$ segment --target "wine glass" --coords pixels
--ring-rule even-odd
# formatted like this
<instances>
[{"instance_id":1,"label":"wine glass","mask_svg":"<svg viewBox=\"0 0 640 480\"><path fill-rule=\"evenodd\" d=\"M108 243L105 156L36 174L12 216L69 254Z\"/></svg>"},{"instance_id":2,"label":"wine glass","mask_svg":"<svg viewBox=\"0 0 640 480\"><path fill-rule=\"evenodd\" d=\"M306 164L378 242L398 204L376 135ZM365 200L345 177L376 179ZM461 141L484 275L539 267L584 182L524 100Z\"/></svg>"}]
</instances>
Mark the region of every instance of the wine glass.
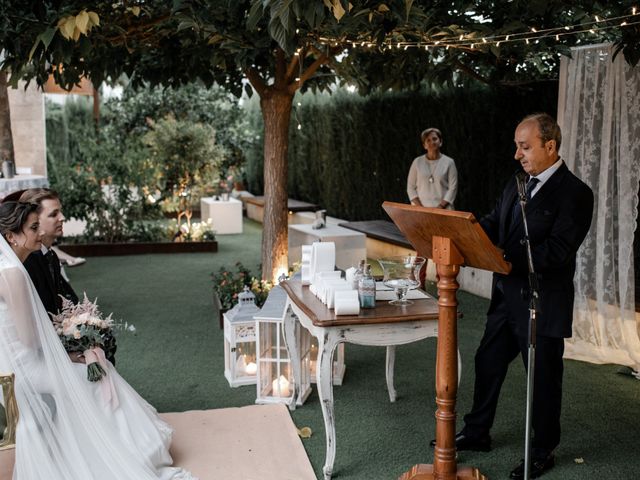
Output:
<instances>
[{"instance_id":1,"label":"wine glass","mask_svg":"<svg viewBox=\"0 0 640 480\"><path fill-rule=\"evenodd\" d=\"M408 291L417 287L420 285L420 270L426 262L426 257L407 255L387 257L378 260L383 270L384 274L383 283L395 291L396 299L390 301L389 304L403 306L414 303L406 299Z\"/></svg>"}]
</instances>

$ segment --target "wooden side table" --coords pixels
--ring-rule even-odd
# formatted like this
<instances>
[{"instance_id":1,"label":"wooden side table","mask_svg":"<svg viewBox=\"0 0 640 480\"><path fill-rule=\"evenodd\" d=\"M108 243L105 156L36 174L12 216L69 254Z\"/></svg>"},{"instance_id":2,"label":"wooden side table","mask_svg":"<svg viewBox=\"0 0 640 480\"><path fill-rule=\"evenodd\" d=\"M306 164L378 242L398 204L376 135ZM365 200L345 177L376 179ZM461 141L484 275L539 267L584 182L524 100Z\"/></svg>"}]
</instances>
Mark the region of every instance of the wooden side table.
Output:
<instances>
[{"instance_id":1,"label":"wooden side table","mask_svg":"<svg viewBox=\"0 0 640 480\"><path fill-rule=\"evenodd\" d=\"M337 316L321 302L298 280L289 280L281 283L288 296L288 309L284 318L284 328L285 340L290 353L296 387L301 377L300 353L296 351L295 328L297 320L318 340L317 386L325 425L326 445L326 455L323 469L324 479L329 480L332 474L336 451L334 407L333 409L332 362L334 350L339 343L348 342L362 345L387 346L387 382L392 402L395 395L393 388L393 346L412 342L438 335L438 301L431 297L419 300L413 300L414 304L404 307L391 306L387 301L377 301L375 309L361 310L358 316ZM296 391L293 396L300 394Z\"/></svg>"}]
</instances>

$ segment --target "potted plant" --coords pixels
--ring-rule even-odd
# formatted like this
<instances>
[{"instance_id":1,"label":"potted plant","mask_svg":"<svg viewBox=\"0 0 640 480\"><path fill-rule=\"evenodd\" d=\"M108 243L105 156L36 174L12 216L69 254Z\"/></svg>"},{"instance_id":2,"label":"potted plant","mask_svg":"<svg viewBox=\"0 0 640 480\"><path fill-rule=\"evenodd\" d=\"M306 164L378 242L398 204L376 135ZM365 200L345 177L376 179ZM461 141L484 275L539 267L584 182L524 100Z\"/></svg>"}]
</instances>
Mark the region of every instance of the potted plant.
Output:
<instances>
[{"instance_id":1,"label":"potted plant","mask_svg":"<svg viewBox=\"0 0 640 480\"><path fill-rule=\"evenodd\" d=\"M245 285L247 285L256 298L256 306L262 307L273 284L267 281L261 280L260 272L255 276L240 262L236 262L235 269L230 269L226 267L221 267L218 272L211 274L213 283L214 303L219 312L220 328L223 328L223 319L222 315L236 304L238 300L238 296L243 290Z\"/></svg>"}]
</instances>

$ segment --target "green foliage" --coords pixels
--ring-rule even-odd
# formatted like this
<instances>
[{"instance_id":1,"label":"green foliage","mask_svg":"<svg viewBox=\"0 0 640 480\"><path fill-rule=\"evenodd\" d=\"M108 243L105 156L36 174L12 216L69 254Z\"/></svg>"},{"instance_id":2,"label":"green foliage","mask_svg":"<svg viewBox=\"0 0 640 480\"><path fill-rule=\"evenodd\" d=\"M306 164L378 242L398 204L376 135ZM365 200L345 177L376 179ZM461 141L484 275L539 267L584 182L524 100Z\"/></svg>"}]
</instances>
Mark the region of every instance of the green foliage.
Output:
<instances>
[{"instance_id":1,"label":"green foliage","mask_svg":"<svg viewBox=\"0 0 640 480\"><path fill-rule=\"evenodd\" d=\"M576 43L614 41L631 62L637 62L640 30L635 22L625 27L614 24L609 28L575 28L557 40L553 36L530 44L521 41L483 46L481 39L501 35L529 32L533 26L540 31L571 25L591 24L596 18L609 18L630 14L633 3L628 0L601 2L590 0L516 0L509 2L482 0L454 0L447 2L392 0L313 1L301 0L174 1L146 0L132 7L128 2L66 0L62 1L14 2L3 0L0 4L0 39L4 52L2 69L12 72L12 82L23 76L44 85L53 65L63 65L64 69L53 72L59 83L70 87L84 74L98 85L106 79L127 75L135 85L183 85L198 79L208 86L218 83L238 97L248 87L242 82L248 69L255 68L264 80L275 77L277 57L273 52L279 47L290 60L297 49L313 47L302 61L304 69L323 54L333 57L348 45L363 41L375 43L454 41L461 35L479 42L475 48L433 49L435 51L391 49L382 54L377 48L354 49L340 61L325 66L303 85L302 89L327 90L337 77L356 82L363 93L377 86L384 88L417 87L423 79L438 84L456 81L460 73L490 82L510 82L553 77L557 75L557 53ZM86 10L98 15L99 25L74 40L66 38L59 21ZM335 51L320 38L339 39L344 43Z\"/></svg>"},{"instance_id":2,"label":"green foliage","mask_svg":"<svg viewBox=\"0 0 640 480\"><path fill-rule=\"evenodd\" d=\"M238 105L219 89L207 89L193 85L183 89L146 89L137 92L129 91L120 99L111 99L102 106L100 129L96 130L92 116L92 106L86 99L67 101L63 106L47 103L47 134L48 170L52 187L60 192L67 216L87 221L87 239L104 241L157 240L167 235L157 225L148 221L161 216L160 204L178 206L180 197L174 197L175 186L186 180L204 183L189 187L188 191L196 201L203 187L212 187L216 176L216 166L231 166L241 170L244 159L242 148L247 131ZM166 162L160 164L154 161L152 151L140 140L149 133L154 139L153 124L169 130L156 142L156 154ZM175 124L163 118L173 114ZM177 160L170 160L170 155L178 155ZM197 162L202 162L201 166L192 170ZM168 145L169 138L173 138L174 144ZM216 146L218 139L224 146ZM221 131L213 132L217 126Z\"/></svg>"},{"instance_id":3,"label":"green foliage","mask_svg":"<svg viewBox=\"0 0 640 480\"><path fill-rule=\"evenodd\" d=\"M172 115L151 124L152 130L145 134L143 141L149 148L150 156L147 164L157 172L155 184L160 194L164 211L178 212L178 219L184 211L189 219L193 201L198 201L210 188L219 174L219 166L224 156L224 150L215 145L215 137L213 128L205 124L175 119Z\"/></svg>"},{"instance_id":4,"label":"green foliage","mask_svg":"<svg viewBox=\"0 0 640 480\"><path fill-rule=\"evenodd\" d=\"M247 285L256 298L256 305L261 308L267 297L270 290L273 286L271 282L260 280L260 271L256 277L240 262L236 262L234 271L225 267L221 267L217 273L212 273L213 288L219 299L222 311L226 311L232 308L238 302L238 296Z\"/></svg>"},{"instance_id":5,"label":"green foliage","mask_svg":"<svg viewBox=\"0 0 640 480\"><path fill-rule=\"evenodd\" d=\"M174 219L168 224L167 229L168 237L176 241L193 241L197 242L204 241L211 241L215 240L215 232L210 218L208 222L191 222L179 224L177 220Z\"/></svg>"},{"instance_id":6,"label":"green foliage","mask_svg":"<svg viewBox=\"0 0 640 480\"><path fill-rule=\"evenodd\" d=\"M126 241L139 236L150 237L148 228L141 222L159 216L158 208L145 198L144 192L154 181L154 171L146 161L147 155L144 147L139 140L122 134L119 130L108 124L96 131L92 117L90 104L82 100L67 102L64 107L48 104L47 134L48 150L48 167L51 186L60 193L66 216L87 221L86 234L88 238L110 242Z\"/></svg>"},{"instance_id":7,"label":"green foliage","mask_svg":"<svg viewBox=\"0 0 640 480\"><path fill-rule=\"evenodd\" d=\"M434 125L442 130L444 138L442 152L455 159L459 175L459 187L456 208L482 215L491 209L506 180L518 166L513 157L513 131L519 120L530 112L545 111L555 115L557 100L557 85L552 82L525 89L458 88L429 93L397 93L362 97L342 91L331 96L306 94L297 98L290 131L288 192L290 197L318 204L327 209L329 215L354 221L387 218L380 205L386 200L407 203L406 182L409 167L415 157L424 153L419 140L420 131ZM256 148L248 151L247 172L261 172L262 152ZM248 178L250 185L260 185L260 176ZM251 115L260 115L253 109Z\"/></svg>"}]
</instances>

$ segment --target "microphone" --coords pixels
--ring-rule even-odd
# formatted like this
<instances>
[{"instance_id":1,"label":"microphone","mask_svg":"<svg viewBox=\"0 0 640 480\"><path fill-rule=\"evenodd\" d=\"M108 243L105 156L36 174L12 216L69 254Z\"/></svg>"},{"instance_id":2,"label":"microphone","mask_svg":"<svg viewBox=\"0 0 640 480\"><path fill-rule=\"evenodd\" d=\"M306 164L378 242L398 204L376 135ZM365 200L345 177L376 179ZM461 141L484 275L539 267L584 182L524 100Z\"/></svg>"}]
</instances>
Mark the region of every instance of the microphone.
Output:
<instances>
[{"instance_id":1,"label":"microphone","mask_svg":"<svg viewBox=\"0 0 640 480\"><path fill-rule=\"evenodd\" d=\"M520 200L526 202L526 191L527 175L524 171L520 171L516 173L516 180L518 193Z\"/></svg>"}]
</instances>

